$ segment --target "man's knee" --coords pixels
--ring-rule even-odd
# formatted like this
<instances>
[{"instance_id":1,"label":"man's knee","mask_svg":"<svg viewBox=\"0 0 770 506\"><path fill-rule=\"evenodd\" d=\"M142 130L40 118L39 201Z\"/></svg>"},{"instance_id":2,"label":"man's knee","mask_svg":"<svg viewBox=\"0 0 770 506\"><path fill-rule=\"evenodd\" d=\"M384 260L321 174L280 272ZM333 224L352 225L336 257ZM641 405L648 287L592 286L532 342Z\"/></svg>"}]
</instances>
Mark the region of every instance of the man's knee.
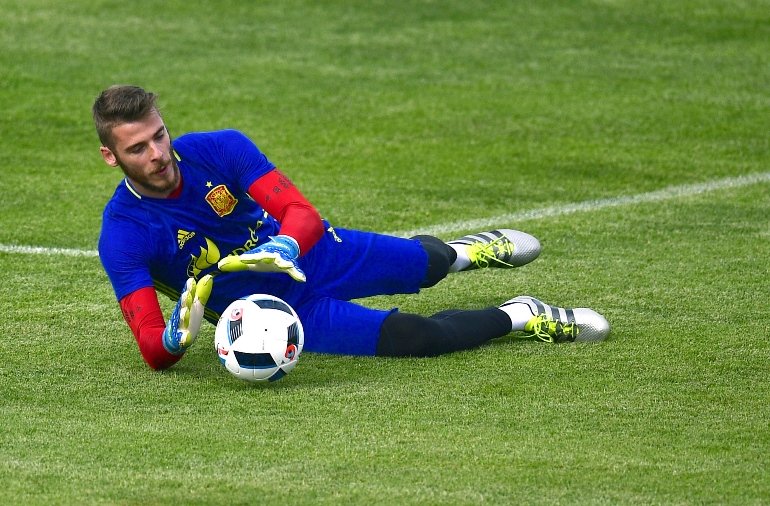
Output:
<instances>
[{"instance_id":1,"label":"man's knee","mask_svg":"<svg viewBox=\"0 0 770 506\"><path fill-rule=\"evenodd\" d=\"M425 278L421 284L421 288L427 288L435 285L447 275L450 267L456 258L456 254L453 248L437 238L429 235L420 235L410 238L419 242L428 255L428 268Z\"/></svg>"},{"instance_id":2,"label":"man's knee","mask_svg":"<svg viewBox=\"0 0 770 506\"><path fill-rule=\"evenodd\" d=\"M440 324L433 320L419 315L404 313L394 312L385 319L382 326L376 352L376 356L405 357L423 357L439 355L443 351L434 345L442 330Z\"/></svg>"}]
</instances>

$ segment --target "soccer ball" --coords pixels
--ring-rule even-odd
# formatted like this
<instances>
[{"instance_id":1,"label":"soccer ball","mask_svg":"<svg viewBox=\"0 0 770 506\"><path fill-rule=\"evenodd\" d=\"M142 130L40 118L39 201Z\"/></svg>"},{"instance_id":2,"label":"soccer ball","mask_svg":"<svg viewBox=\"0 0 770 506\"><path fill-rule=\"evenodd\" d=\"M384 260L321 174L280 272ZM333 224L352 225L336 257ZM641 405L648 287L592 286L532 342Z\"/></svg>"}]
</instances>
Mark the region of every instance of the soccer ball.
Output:
<instances>
[{"instance_id":1,"label":"soccer ball","mask_svg":"<svg viewBox=\"0 0 770 506\"><path fill-rule=\"evenodd\" d=\"M215 334L215 346L218 357L223 366L236 377L250 382L275 381L283 377L295 367L302 350L304 342L304 333L302 325L294 309L282 299L266 294L255 294L235 300L224 311L217 324Z\"/></svg>"}]
</instances>

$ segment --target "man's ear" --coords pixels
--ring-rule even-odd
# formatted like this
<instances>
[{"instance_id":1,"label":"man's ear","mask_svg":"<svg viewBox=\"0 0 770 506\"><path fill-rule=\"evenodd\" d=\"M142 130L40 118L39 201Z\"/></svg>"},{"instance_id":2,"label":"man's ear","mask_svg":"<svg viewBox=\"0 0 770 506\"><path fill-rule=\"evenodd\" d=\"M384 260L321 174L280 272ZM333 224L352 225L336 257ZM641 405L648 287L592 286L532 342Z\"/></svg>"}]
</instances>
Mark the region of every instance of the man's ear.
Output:
<instances>
[{"instance_id":1,"label":"man's ear","mask_svg":"<svg viewBox=\"0 0 770 506\"><path fill-rule=\"evenodd\" d=\"M109 165L113 167L118 167L118 161L112 150L105 146L100 146L100 152L105 162Z\"/></svg>"}]
</instances>

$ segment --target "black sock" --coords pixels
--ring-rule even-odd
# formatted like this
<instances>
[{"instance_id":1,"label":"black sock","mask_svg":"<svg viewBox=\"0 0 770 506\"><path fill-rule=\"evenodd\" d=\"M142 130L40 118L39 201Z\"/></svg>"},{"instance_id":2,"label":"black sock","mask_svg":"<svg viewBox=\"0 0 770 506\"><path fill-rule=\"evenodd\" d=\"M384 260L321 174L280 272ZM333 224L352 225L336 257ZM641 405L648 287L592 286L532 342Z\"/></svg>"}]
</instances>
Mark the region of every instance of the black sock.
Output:
<instances>
[{"instance_id":1,"label":"black sock","mask_svg":"<svg viewBox=\"0 0 770 506\"><path fill-rule=\"evenodd\" d=\"M403 357L407 356L420 357L435 356L456 351L478 347L491 339L504 336L511 332L511 321L507 314L495 307L478 310L446 310L429 317L405 313L393 313L385 319L381 329L376 355L381 356Z\"/></svg>"}]
</instances>

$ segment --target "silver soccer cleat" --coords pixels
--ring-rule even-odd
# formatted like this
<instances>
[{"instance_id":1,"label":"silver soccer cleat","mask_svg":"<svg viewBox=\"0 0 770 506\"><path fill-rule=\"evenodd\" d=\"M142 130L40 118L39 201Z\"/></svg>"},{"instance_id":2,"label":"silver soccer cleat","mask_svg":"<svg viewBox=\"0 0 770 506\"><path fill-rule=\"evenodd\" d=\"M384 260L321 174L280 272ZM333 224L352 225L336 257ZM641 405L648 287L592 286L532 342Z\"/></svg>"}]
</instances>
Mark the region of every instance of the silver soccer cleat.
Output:
<instances>
[{"instance_id":1,"label":"silver soccer cleat","mask_svg":"<svg viewBox=\"0 0 770 506\"><path fill-rule=\"evenodd\" d=\"M532 314L532 318L528 321L521 337L533 337L546 342L586 342L603 340L610 334L610 324L602 315L589 308L562 308L548 305L539 300L529 296L520 296L501 304L501 308L514 304L523 304L527 306Z\"/></svg>"},{"instance_id":2,"label":"silver soccer cleat","mask_svg":"<svg viewBox=\"0 0 770 506\"><path fill-rule=\"evenodd\" d=\"M449 241L448 244L466 246L468 256L471 261L470 265L462 270L470 270L489 267L501 267L506 268L522 266L537 258L541 249L539 241L533 236L523 232L509 229L499 229L491 231L468 235L456 240Z\"/></svg>"}]
</instances>

